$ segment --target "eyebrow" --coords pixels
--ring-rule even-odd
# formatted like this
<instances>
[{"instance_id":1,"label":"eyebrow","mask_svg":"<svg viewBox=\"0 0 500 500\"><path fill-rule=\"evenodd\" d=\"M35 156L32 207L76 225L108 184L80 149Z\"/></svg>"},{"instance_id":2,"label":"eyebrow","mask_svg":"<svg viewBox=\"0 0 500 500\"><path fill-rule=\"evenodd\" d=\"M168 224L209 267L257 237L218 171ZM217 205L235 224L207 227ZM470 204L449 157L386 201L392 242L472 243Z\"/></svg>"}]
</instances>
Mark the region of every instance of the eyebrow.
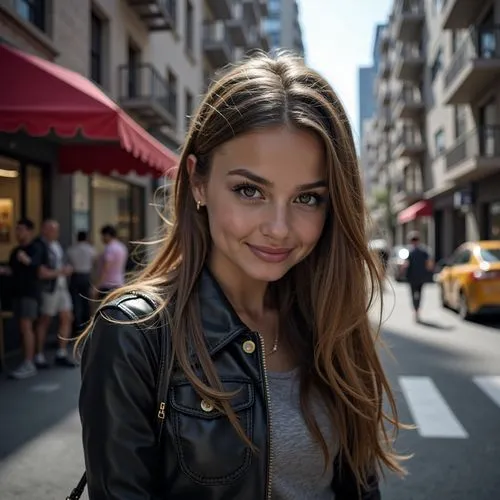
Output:
<instances>
[{"instance_id":1,"label":"eyebrow","mask_svg":"<svg viewBox=\"0 0 500 500\"><path fill-rule=\"evenodd\" d=\"M227 174L229 176L241 176L261 185L270 187L274 184L272 182L244 168L230 170ZM296 188L300 191L308 190L310 189L327 187L327 184L325 180L319 180L313 182L300 185Z\"/></svg>"}]
</instances>

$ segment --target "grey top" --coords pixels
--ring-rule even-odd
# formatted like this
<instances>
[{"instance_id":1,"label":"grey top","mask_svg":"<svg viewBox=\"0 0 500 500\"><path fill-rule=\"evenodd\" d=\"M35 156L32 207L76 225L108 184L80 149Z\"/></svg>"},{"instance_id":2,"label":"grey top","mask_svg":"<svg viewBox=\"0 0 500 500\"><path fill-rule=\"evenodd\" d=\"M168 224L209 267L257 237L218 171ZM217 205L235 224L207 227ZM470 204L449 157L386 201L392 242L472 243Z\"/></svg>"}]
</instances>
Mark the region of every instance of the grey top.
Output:
<instances>
[{"instance_id":1,"label":"grey top","mask_svg":"<svg viewBox=\"0 0 500 500\"><path fill-rule=\"evenodd\" d=\"M300 410L298 369L290 372L280 373L272 372L268 373L268 378L271 404L272 432L272 500L333 500L334 496L331 486L333 478L333 458L324 473L324 461L322 449L310 434ZM317 400L313 407L318 424L328 444L332 457L336 455L338 448L338 442L335 436L325 409L321 402Z\"/></svg>"}]
</instances>

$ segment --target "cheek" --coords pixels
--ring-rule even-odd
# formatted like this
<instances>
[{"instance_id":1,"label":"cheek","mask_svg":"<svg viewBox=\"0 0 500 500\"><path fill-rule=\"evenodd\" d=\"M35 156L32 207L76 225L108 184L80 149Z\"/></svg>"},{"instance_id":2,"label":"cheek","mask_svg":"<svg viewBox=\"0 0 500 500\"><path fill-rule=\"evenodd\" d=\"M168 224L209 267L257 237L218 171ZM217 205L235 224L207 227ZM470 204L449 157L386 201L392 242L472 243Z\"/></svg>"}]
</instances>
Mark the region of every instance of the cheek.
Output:
<instances>
[{"instance_id":1,"label":"cheek","mask_svg":"<svg viewBox=\"0 0 500 500\"><path fill-rule=\"evenodd\" d=\"M325 219L326 218L324 213L318 213L316 214L307 214L310 216L301 218L300 223L295 227L303 246L314 247L321 236L324 227Z\"/></svg>"},{"instance_id":2,"label":"cheek","mask_svg":"<svg viewBox=\"0 0 500 500\"><path fill-rule=\"evenodd\" d=\"M246 237L251 233L254 227L253 219L251 215L251 211L246 210L238 204L233 202L226 197L221 197L211 204L208 212L210 228L213 240L217 240L220 236L238 239Z\"/></svg>"}]
</instances>

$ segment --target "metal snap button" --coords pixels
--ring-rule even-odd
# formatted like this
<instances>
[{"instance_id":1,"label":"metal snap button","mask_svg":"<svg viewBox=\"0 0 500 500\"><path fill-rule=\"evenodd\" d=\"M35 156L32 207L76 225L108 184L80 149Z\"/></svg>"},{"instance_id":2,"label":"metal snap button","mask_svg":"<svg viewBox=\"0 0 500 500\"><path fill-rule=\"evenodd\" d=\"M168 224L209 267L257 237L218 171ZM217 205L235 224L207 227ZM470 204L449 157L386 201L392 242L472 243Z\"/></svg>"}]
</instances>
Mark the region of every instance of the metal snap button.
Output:
<instances>
[{"instance_id":1,"label":"metal snap button","mask_svg":"<svg viewBox=\"0 0 500 500\"><path fill-rule=\"evenodd\" d=\"M253 341L249 340L248 340L244 342L242 347L243 347L244 352L248 354L252 354L255 351L256 347L255 343Z\"/></svg>"},{"instance_id":2,"label":"metal snap button","mask_svg":"<svg viewBox=\"0 0 500 500\"><path fill-rule=\"evenodd\" d=\"M212 404L209 402L205 400L202 400L200 405L202 410L205 412L209 412L213 411L214 408Z\"/></svg>"}]
</instances>

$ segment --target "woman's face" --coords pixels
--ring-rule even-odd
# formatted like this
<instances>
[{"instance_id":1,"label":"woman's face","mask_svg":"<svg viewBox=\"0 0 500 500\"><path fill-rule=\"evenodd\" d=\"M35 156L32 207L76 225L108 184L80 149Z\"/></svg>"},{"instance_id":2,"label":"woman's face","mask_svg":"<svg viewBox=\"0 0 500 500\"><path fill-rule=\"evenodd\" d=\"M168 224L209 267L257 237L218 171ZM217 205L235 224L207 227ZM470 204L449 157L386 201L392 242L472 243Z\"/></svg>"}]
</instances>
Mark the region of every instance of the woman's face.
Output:
<instances>
[{"instance_id":1,"label":"woman's face","mask_svg":"<svg viewBox=\"0 0 500 500\"><path fill-rule=\"evenodd\" d=\"M283 127L275 127L245 134L229 141L215 151L209 178L205 185L192 188L195 200L200 201L207 211L212 241L211 265L220 271L245 275L255 280L269 282L276 281L285 275L291 268L310 254L321 236L325 220L328 201L324 155L321 143L311 132ZM192 172L196 160L190 156L189 167Z\"/></svg>"}]
</instances>

